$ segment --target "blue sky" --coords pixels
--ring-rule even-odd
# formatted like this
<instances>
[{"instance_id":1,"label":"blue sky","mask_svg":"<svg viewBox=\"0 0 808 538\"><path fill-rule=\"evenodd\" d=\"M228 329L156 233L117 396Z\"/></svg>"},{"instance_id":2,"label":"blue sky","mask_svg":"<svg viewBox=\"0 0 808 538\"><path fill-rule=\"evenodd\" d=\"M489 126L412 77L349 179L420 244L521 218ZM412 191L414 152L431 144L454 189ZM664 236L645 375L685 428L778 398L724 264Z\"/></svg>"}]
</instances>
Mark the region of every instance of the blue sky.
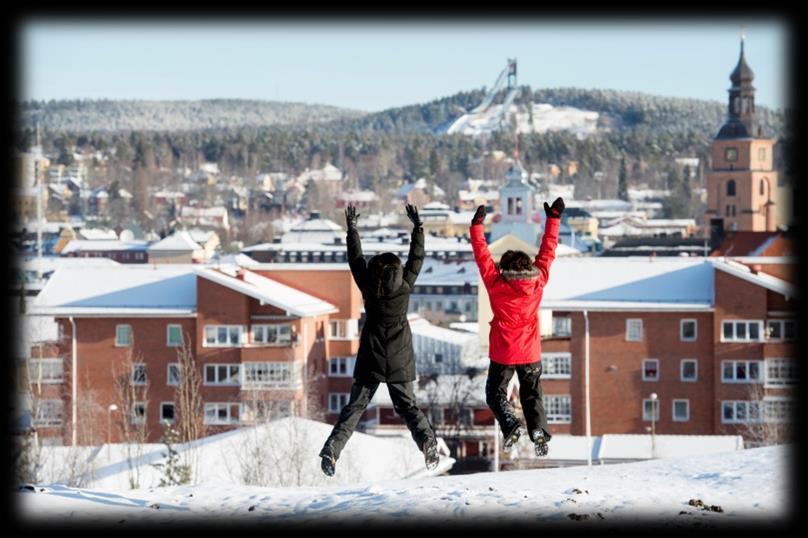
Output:
<instances>
[{"instance_id":1,"label":"blue sky","mask_svg":"<svg viewBox=\"0 0 808 538\"><path fill-rule=\"evenodd\" d=\"M229 22L220 24L209 21L181 24L153 19L124 24L116 21L53 21L30 19L20 29L20 98L27 99L100 98L123 99L172 99L239 98L321 103L369 111L430 101L462 91L491 85L510 57L518 60L518 82L535 87L571 87L634 90L653 94L725 101L730 74L738 59L740 26L746 26L746 57L755 74L758 103L772 107L785 107L789 82L788 28L776 19L760 21L759 15L753 20L733 19L725 22L645 20L620 23L615 20L600 23L533 19L484 23L480 20L450 24L410 21L403 24L364 22Z\"/></svg>"}]
</instances>

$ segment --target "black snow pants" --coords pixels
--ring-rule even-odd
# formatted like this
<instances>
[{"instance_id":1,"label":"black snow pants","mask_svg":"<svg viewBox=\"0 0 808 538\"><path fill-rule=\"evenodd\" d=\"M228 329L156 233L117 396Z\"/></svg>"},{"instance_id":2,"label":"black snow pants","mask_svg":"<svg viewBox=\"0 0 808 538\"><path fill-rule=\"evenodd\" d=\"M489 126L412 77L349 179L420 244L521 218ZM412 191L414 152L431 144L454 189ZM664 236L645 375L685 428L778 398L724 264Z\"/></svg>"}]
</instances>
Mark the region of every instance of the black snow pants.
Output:
<instances>
[{"instance_id":1,"label":"black snow pants","mask_svg":"<svg viewBox=\"0 0 808 538\"><path fill-rule=\"evenodd\" d=\"M354 381L348 402L342 410L338 419L325 443L323 450L330 445L333 451L335 459L337 459L357 425L378 387L380 383L359 383ZM417 407L414 391L414 383L410 381L401 383L386 383L395 412L404 419L413 439L421 450L428 439L435 439L435 434L432 426L423 412Z\"/></svg>"},{"instance_id":2,"label":"black snow pants","mask_svg":"<svg viewBox=\"0 0 808 538\"><path fill-rule=\"evenodd\" d=\"M508 434L518 422L516 415L507 398L507 388L515 370L519 380L519 395L526 422L527 430L532 440L532 432L540 428L544 431L545 437L548 441L552 437L548 429L547 419L543 401L543 394L540 382L542 366L540 361L532 363L509 366L490 361L489 369L486 384L486 401L500 425L504 435Z\"/></svg>"}]
</instances>

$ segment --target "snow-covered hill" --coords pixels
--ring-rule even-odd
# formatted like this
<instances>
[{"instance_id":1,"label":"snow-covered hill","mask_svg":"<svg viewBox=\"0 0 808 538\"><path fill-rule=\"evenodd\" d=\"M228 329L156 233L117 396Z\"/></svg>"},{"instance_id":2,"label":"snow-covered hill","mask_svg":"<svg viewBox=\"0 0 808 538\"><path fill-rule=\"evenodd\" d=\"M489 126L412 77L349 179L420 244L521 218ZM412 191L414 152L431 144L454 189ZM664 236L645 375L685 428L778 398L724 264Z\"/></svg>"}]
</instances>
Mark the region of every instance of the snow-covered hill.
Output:
<instances>
[{"instance_id":1,"label":"snow-covered hill","mask_svg":"<svg viewBox=\"0 0 808 538\"><path fill-rule=\"evenodd\" d=\"M384 524L474 525L555 522L577 525L647 522L662 525L717 525L723 523L767 520L772 525L789 515L789 469L794 456L792 445L741 450L698 457L682 457L623 464L436 477L317 487L275 488L220 486L185 486L116 492L41 485L34 492L24 491L17 493L19 515L26 521L62 522L67 518L85 523L98 522L293 522L328 526L344 522L351 525Z\"/></svg>"},{"instance_id":2,"label":"snow-covered hill","mask_svg":"<svg viewBox=\"0 0 808 538\"><path fill-rule=\"evenodd\" d=\"M455 120L447 129L447 133L458 133L473 136L478 136L491 133L501 128L500 120L504 121L506 125L510 125L510 116L515 116L516 121L519 132L524 133L568 130L582 138L597 131L598 112L566 106L555 107L546 103L532 103L532 119L525 106L515 105L510 105L506 115L502 110L503 105L494 105L488 108L485 112L464 114Z\"/></svg>"}]
</instances>

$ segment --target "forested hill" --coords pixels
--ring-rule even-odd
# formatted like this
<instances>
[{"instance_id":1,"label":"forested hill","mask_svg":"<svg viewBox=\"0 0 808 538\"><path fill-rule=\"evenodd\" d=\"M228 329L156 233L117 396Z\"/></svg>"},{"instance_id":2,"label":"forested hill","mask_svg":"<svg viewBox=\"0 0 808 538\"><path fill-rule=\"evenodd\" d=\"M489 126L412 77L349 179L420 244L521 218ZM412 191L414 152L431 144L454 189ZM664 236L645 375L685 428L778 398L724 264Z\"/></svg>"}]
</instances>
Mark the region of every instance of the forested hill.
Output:
<instances>
[{"instance_id":1,"label":"forested hill","mask_svg":"<svg viewBox=\"0 0 808 538\"><path fill-rule=\"evenodd\" d=\"M675 133L692 131L712 137L726 118L727 102L658 96L632 91L568 88L556 88L532 90L528 87L523 87L523 95L533 95L533 103L548 103L556 107L565 106L598 112L601 116L600 125L619 131L646 128L653 131ZM485 93L481 90L474 90L420 104L386 110L368 114L359 118L335 120L332 124L341 128L393 132L440 132L465 110L470 110L482 101ZM783 110L773 111L763 106L757 106L758 117L770 135L777 137L783 130ZM494 103L502 102L502 93ZM517 104L528 100L520 99Z\"/></svg>"},{"instance_id":2,"label":"forested hill","mask_svg":"<svg viewBox=\"0 0 808 538\"><path fill-rule=\"evenodd\" d=\"M304 128L325 131L369 131L391 133L440 133L464 111L472 109L482 101L485 92L481 89L458 93L428 102L371 113L325 105L252 100L222 99L191 101L96 100L31 101L21 104L21 128L31 128L37 120L44 130L74 132L138 130L151 131L199 130L242 126L286 128ZM657 96L628 91L571 88L532 89L523 86L523 95L533 95L533 102L590 110L600 113L599 127L619 132L636 129L672 133L693 132L712 137L726 118L725 102ZM763 106L757 106L758 116L768 133L776 138L783 133L784 114L782 110L773 111ZM526 103L528 99L522 99L516 103Z\"/></svg>"},{"instance_id":3,"label":"forested hill","mask_svg":"<svg viewBox=\"0 0 808 538\"><path fill-rule=\"evenodd\" d=\"M353 119L363 116L366 112L318 104L232 99L213 99L209 100L156 101L144 100L83 100L31 101L23 102L20 107L22 127L32 127L37 121L44 130L76 132L141 130L148 131L165 131L192 130L246 126L260 127L275 126L303 126L340 119Z\"/></svg>"}]
</instances>

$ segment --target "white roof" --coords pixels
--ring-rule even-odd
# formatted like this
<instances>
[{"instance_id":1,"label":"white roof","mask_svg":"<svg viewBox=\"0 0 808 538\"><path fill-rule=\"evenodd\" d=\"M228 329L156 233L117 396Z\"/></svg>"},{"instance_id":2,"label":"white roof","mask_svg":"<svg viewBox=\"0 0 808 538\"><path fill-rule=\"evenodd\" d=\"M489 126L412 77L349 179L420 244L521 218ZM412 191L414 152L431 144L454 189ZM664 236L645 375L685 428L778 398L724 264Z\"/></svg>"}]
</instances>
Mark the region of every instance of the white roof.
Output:
<instances>
[{"instance_id":1,"label":"white roof","mask_svg":"<svg viewBox=\"0 0 808 538\"><path fill-rule=\"evenodd\" d=\"M714 295L714 274L711 263L701 258L595 257L569 257L556 259L551 267L549 281L543 292L542 307L562 309L566 306L572 308L582 308L589 306L596 308L618 308L622 306L632 309L674 309L711 308Z\"/></svg>"},{"instance_id":2,"label":"white roof","mask_svg":"<svg viewBox=\"0 0 808 538\"><path fill-rule=\"evenodd\" d=\"M479 271L476 264L473 260L457 262L448 262L431 258L426 258L423 264L415 285L420 286L450 285L461 286L466 283L477 286L479 279Z\"/></svg>"},{"instance_id":3,"label":"white roof","mask_svg":"<svg viewBox=\"0 0 808 538\"><path fill-rule=\"evenodd\" d=\"M121 264L114 267L74 267L62 266L55 271L32 305L31 313L57 315L110 315L114 313L137 315L186 315L194 312L196 307L196 278L191 265L135 265Z\"/></svg>"},{"instance_id":4,"label":"white roof","mask_svg":"<svg viewBox=\"0 0 808 538\"><path fill-rule=\"evenodd\" d=\"M183 217L225 217L227 214L227 209L224 207L213 207L205 208L189 206L182 206L180 215Z\"/></svg>"},{"instance_id":5,"label":"white roof","mask_svg":"<svg viewBox=\"0 0 808 538\"><path fill-rule=\"evenodd\" d=\"M599 459L643 459L671 457L698 456L709 453L724 452L729 452L743 449L743 437L736 435L655 435L654 441L655 449L652 456L651 434L604 434L600 442Z\"/></svg>"},{"instance_id":6,"label":"white roof","mask_svg":"<svg viewBox=\"0 0 808 538\"><path fill-rule=\"evenodd\" d=\"M235 276L239 268L235 267L225 267L223 271L207 267L195 267L196 274L211 281L222 285L298 316L310 316L338 312L337 308L332 304L253 272L245 269L240 269L243 273L243 280Z\"/></svg>"},{"instance_id":7,"label":"white roof","mask_svg":"<svg viewBox=\"0 0 808 538\"><path fill-rule=\"evenodd\" d=\"M451 322L449 325L451 329L469 332L469 333L478 334L479 332L479 322Z\"/></svg>"},{"instance_id":8,"label":"white roof","mask_svg":"<svg viewBox=\"0 0 808 538\"><path fill-rule=\"evenodd\" d=\"M201 245L206 242L215 235L215 232L211 230L203 230L196 228L188 230L187 229L187 233L190 234L190 238Z\"/></svg>"},{"instance_id":9,"label":"white roof","mask_svg":"<svg viewBox=\"0 0 808 538\"><path fill-rule=\"evenodd\" d=\"M485 388L487 373L483 372L470 379L466 374L444 374L438 375L433 379L419 379L414 382L416 400L424 411L431 403L438 405L445 405L454 402L463 401L476 406L485 406ZM386 386L380 385L370 402L368 407L379 406L393 406Z\"/></svg>"},{"instance_id":10,"label":"white roof","mask_svg":"<svg viewBox=\"0 0 808 538\"><path fill-rule=\"evenodd\" d=\"M371 202L377 200L378 196L375 192L366 190L356 191L341 192L338 196L339 200L349 201L366 202Z\"/></svg>"},{"instance_id":11,"label":"white roof","mask_svg":"<svg viewBox=\"0 0 808 538\"><path fill-rule=\"evenodd\" d=\"M104 267L119 266L121 264L109 258L72 257L48 256L41 258L41 267L39 258L31 258L23 261L23 270L32 272L36 272L38 268L44 273L49 273L61 267Z\"/></svg>"},{"instance_id":12,"label":"white roof","mask_svg":"<svg viewBox=\"0 0 808 538\"><path fill-rule=\"evenodd\" d=\"M178 231L171 235L150 246L148 251L195 251L202 250L202 246L201 246L193 240L190 233L186 231Z\"/></svg>"},{"instance_id":13,"label":"white roof","mask_svg":"<svg viewBox=\"0 0 808 538\"><path fill-rule=\"evenodd\" d=\"M69 241L65 247L61 251L62 255L73 252L90 251L115 251L138 250L146 250L148 247L148 241L142 240L125 241L113 240L78 240L74 239Z\"/></svg>"},{"instance_id":14,"label":"white roof","mask_svg":"<svg viewBox=\"0 0 808 538\"><path fill-rule=\"evenodd\" d=\"M463 345L472 342L478 341L478 335L467 332L444 328L434 325L425 319L418 317L409 321L410 326L413 336L420 336L459 345Z\"/></svg>"},{"instance_id":15,"label":"white roof","mask_svg":"<svg viewBox=\"0 0 808 538\"><path fill-rule=\"evenodd\" d=\"M798 297L799 291L797 287L793 284L784 280L765 273L759 272L756 274L752 272L751 268L741 263L724 258L708 258L708 260L714 267L732 275L780 294L790 297Z\"/></svg>"},{"instance_id":16,"label":"white roof","mask_svg":"<svg viewBox=\"0 0 808 538\"><path fill-rule=\"evenodd\" d=\"M114 230L108 229L83 228L77 232L77 236L86 240L118 240L118 235Z\"/></svg>"}]
</instances>

